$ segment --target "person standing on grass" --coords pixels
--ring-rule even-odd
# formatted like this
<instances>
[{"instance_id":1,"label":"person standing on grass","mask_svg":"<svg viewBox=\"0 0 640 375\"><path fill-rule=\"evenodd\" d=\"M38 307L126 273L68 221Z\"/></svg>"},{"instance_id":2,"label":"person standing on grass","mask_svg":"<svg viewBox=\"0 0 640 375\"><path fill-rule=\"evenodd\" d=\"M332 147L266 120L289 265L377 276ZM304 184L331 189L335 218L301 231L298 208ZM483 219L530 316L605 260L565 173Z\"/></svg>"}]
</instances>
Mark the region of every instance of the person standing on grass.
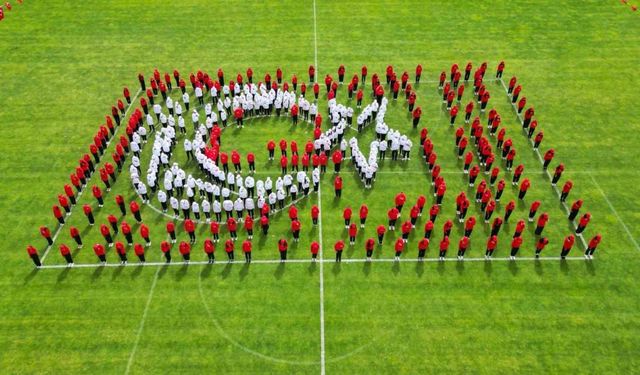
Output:
<instances>
[{"instance_id":1,"label":"person standing on grass","mask_svg":"<svg viewBox=\"0 0 640 375\"><path fill-rule=\"evenodd\" d=\"M104 224L101 224L100 227L100 231L102 235L107 243L109 247L112 247L114 243L108 227Z\"/></svg>"},{"instance_id":2,"label":"person standing on grass","mask_svg":"<svg viewBox=\"0 0 640 375\"><path fill-rule=\"evenodd\" d=\"M463 260L464 258L465 253L470 243L470 241L469 237L465 236L464 236L460 239L459 244L459 248L457 258L459 260Z\"/></svg>"},{"instance_id":3,"label":"person standing on grass","mask_svg":"<svg viewBox=\"0 0 640 375\"><path fill-rule=\"evenodd\" d=\"M251 263L252 257L252 242L247 239L243 242L242 246L242 250L244 254L246 263Z\"/></svg>"},{"instance_id":4,"label":"person standing on grass","mask_svg":"<svg viewBox=\"0 0 640 375\"><path fill-rule=\"evenodd\" d=\"M40 268L42 266L37 249L31 245L27 245L27 252L36 267L36 268Z\"/></svg>"},{"instance_id":5,"label":"person standing on grass","mask_svg":"<svg viewBox=\"0 0 640 375\"><path fill-rule=\"evenodd\" d=\"M53 243L50 230L45 226L42 226L39 228L41 236L46 239L49 246L51 246Z\"/></svg>"},{"instance_id":6,"label":"person standing on grass","mask_svg":"<svg viewBox=\"0 0 640 375\"><path fill-rule=\"evenodd\" d=\"M314 262L317 260L317 256L319 251L319 243L315 241L313 241L310 245L310 250L312 258L313 263Z\"/></svg>"},{"instance_id":7,"label":"person standing on grass","mask_svg":"<svg viewBox=\"0 0 640 375\"><path fill-rule=\"evenodd\" d=\"M583 204L583 200L579 199L572 204L568 218L571 221L573 221L577 216L579 212L579 211Z\"/></svg>"},{"instance_id":8,"label":"person standing on grass","mask_svg":"<svg viewBox=\"0 0 640 375\"><path fill-rule=\"evenodd\" d=\"M497 247L498 239L497 235L492 235L488 238L487 245L487 246L485 254L485 258L487 259L491 259L496 247Z\"/></svg>"},{"instance_id":9,"label":"person standing on grass","mask_svg":"<svg viewBox=\"0 0 640 375\"><path fill-rule=\"evenodd\" d=\"M591 213L586 213L580 218L576 232L577 236L582 236L582 234L586 227L590 221L591 217Z\"/></svg>"},{"instance_id":10,"label":"person standing on grass","mask_svg":"<svg viewBox=\"0 0 640 375\"><path fill-rule=\"evenodd\" d=\"M140 208L137 202L135 201L131 201L130 204L130 211L133 213L134 217L138 223L142 223L142 218L140 212Z\"/></svg>"},{"instance_id":11,"label":"person standing on grass","mask_svg":"<svg viewBox=\"0 0 640 375\"><path fill-rule=\"evenodd\" d=\"M278 247L280 258L280 263L284 263L285 262L287 258L288 243L285 238L281 238L278 242Z\"/></svg>"},{"instance_id":12,"label":"person standing on grass","mask_svg":"<svg viewBox=\"0 0 640 375\"><path fill-rule=\"evenodd\" d=\"M570 236L565 237L561 253L561 259L566 259L566 257L572 248L575 242L575 236L572 234L568 235Z\"/></svg>"},{"instance_id":13,"label":"person standing on grass","mask_svg":"<svg viewBox=\"0 0 640 375\"><path fill-rule=\"evenodd\" d=\"M184 229L188 234L190 239L190 243L192 244L196 242L195 229L195 223L190 219L185 219L184 224Z\"/></svg>"},{"instance_id":14,"label":"person standing on grass","mask_svg":"<svg viewBox=\"0 0 640 375\"><path fill-rule=\"evenodd\" d=\"M522 237L518 236L514 237L511 243L511 251L510 258L511 260L515 260L515 258L518 252L521 245L522 245L523 241Z\"/></svg>"},{"instance_id":15,"label":"person standing on grass","mask_svg":"<svg viewBox=\"0 0 640 375\"><path fill-rule=\"evenodd\" d=\"M102 244L94 244L93 248L94 252L99 259L101 265L103 265L106 263L106 259L105 248Z\"/></svg>"},{"instance_id":16,"label":"person standing on grass","mask_svg":"<svg viewBox=\"0 0 640 375\"><path fill-rule=\"evenodd\" d=\"M535 257L536 259L540 257L540 254L545 247L549 242L547 238L546 237L542 237L537 240L536 244Z\"/></svg>"},{"instance_id":17,"label":"person standing on grass","mask_svg":"<svg viewBox=\"0 0 640 375\"><path fill-rule=\"evenodd\" d=\"M66 261L68 267L72 267L74 264L70 249L66 244L61 244L59 247L60 252Z\"/></svg>"},{"instance_id":18,"label":"person standing on grass","mask_svg":"<svg viewBox=\"0 0 640 375\"><path fill-rule=\"evenodd\" d=\"M122 233L125 237L129 246L133 245L133 243L132 230L130 226L127 222L123 220L121 224L121 231Z\"/></svg>"},{"instance_id":19,"label":"person standing on grass","mask_svg":"<svg viewBox=\"0 0 640 375\"><path fill-rule=\"evenodd\" d=\"M179 251L183 258L185 264L188 264L190 260L190 254L191 248L190 244L184 241L181 241L179 245Z\"/></svg>"},{"instance_id":20,"label":"person standing on grass","mask_svg":"<svg viewBox=\"0 0 640 375\"><path fill-rule=\"evenodd\" d=\"M382 245L384 237L386 231L386 227L383 225L378 225L377 229L376 230L378 241L378 245Z\"/></svg>"},{"instance_id":21,"label":"person standing on grass","mask_svg":"<svg viewBox=\"0 0 640 375\"><path fill-rule=\"evenodd\" d=\"M593 255L596 249L601 241L602 237L600 234L598 234L592 238L589 242L587 248L585 252L585 258L589 259L593 259Z\"/></svg>"},{"instance_id":22,"label":"person standing on grass","mask_svg":"<svg viewBox=\"0 0 640 375\"><path fill-rule=\"evenodd\" d=\"M537 224L535 231L535 235L540 236L546 225L549 219L549 215L545 212L540 215L538 219Z\"/></svg>"},{"instance_id":23,"label":"person standing on grass","mask_svg":"<svg viewBox=\"0 0 640 375\"><path fill-rule=\"evenodd\" d=\"M231 263L234 261L234 246L235 248L234 242L230 239L228 239L225 243L225 251L227 254L228 258L228 262Z\"/></svg>"},{"instance_id":24,"label":"person standing on grass","mask_svg":"<svg viewBox=\"0 0 640 375\"><path fill-rule=\"evenodd\" d=\"M365 245L366 257L367 261L371 261L372 253L373 255L373 250L375 246L375 241L373 238L369 238L365 241Z\"/></svg>"},{"instance_id":25,"label":"person standing on grass","mask_svg":"<svg viewBox=\"0 0 640 375\"><path fill-rule=\"evenodd\" d=\"M565 202L573 186L573 182L571 180L567 180L569 181L566 181L562 188L560 200L561 202Z\"/></svg>"},{"instance_id":26,"label":"person standing on grass","mask_svg":"<svg viewBox=\"0 0 640 375\"><path fill-rule=\"evenodd\" d=\"M439 247L439 260L443 261L445 258L450 242L449 237L445 236L441 241Z\"/></svg>"},{"instance_id":27,"label":"person standing on grass","mask_svg":"<svg viewBox=\"0 0 640 375\"><path fill-rule=\"evenodd\" d=\"M81 238L79 230L74 226L73 225L70 229L70 236L73 238L77 245L78 250L79 249L83 247L83 243Z\"/></svg>"},{"instance_id":28,"label":"person standing on grass","mask_svg":"<svg viewBox=\"0 0 640 375\"><path fill-rule=\"evenodd\" d=\"M171 261L171 253L170 253L172 245L167 241L162 241L160 247L163 254L165 258L165 262L168 263L172 262Z\"/></svg>"},{"instance_id":29,"label":"person standing on grass","mask_svg":"<svg viewBox=\"0 0 640 375\"><path fill-rule=\"evenodd\" d=\"M342 257L342 253L344 249L345 245L344 241L343 240L339 240L335 243L334 248L334 249L336 256L336 262L341 262Z\"/></svg>"}]
</instances>

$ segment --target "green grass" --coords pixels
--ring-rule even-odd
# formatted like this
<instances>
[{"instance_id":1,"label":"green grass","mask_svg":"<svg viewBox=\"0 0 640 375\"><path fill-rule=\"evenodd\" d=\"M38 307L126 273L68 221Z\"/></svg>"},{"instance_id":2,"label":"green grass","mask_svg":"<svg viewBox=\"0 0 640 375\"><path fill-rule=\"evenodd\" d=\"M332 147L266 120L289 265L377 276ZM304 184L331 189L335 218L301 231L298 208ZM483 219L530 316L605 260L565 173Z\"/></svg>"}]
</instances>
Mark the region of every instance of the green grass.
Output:
<instances>
[{"instance_id":1,"label":"green grass","mask_svg":"<svg viewBox=\"0 0 640 375\"><path fill-rule=\"evenodd\" d=\"M317 60L320 77L344 63L351 74L367 63L371 75L392 63L400 72L424 64L423 80L433 80L453 63L489 61L490 75L499 60L507 61L506 77L517 75L546 135L542 150L553 146L575 185L572 197L583 197L593 217L586 238L600 231L605 236L594 262L515 262L324 264L322 268L304 263L141 268L136 267L33 271L24 249L29 243L45 248L36 228L44 224L54 227L50 209L77 160L125 85L136 91L138 71L181 71L225 69L228 77L251 66L259 77L281 65L286 77L295 72L302 79L314 58L313 2L261 3L188 1L171 7L162 2L27 2L15 6L0 25L0 46L3 104L0 108L0 211L6 216L0 225L3 240L0 268L0 367L7 373L124 373L130 363L132 372L318 373L320 369L320 272L323 276L327 373L551 372L632 373L638 365L639 302L635 279L640 256L637 246L640 205L635 188L640 182L633 163L640 159L634 103L639 58L637 15L615 1L482 3L459 1L439 5L420 2L317 2ZM347 167L343 199L334 201L330 174L322 179L322 239L326 258L333 257L332 242L345 236L340 213L347 203L355 208L365 200L371 209L367 227L344 257L363 258L363 242L383 220L396 192L403 189L412 203L420 192L433 202L415 146L410 163L385 163L381 170L406 174L380 174L373 189L365 192ZM528 201L539 197L553 218L546 230L552 241L546 255L557 255L561 239L570 229L534 155L530 153L501 87L490 84L491 102L500 112L533 184ZM242 131L226 130L223 142L231 140L241 153L257 148L258 170L276 176L278 167L264 162L266 140L284 138L303 141L310 135L304 126L292 130L284 120L256 119ZM421 84L417 94L444 172L459 169L452 150L453 138L433 84ZM314 194L301 203L303 238L290 257L306 260L310 241L318 238L320 230L311 226L307 209L319 199ZM269 238L255 248L254 259L276 259L276 239L288 235L288 220L275 219ZM449 190L434 238L439 239L444 218L452 215L453 196L465 186L458 174L446 175ZM151 260L160 260L158 246L166 221L145 207L142 213L152 230ZM390 105L388 123L417 139L401 101ZM98 224L116 209L112 197L119 192L134 197L124 172L96 217ZM88 245L75 255L78 263L96 262L89 245L101 239L95 228L83 237ZM480 256L486 236L481 225L474 233L469 256ZM534 236L526 231L522 255L530 255ZM392 235L387 243L374 257L391 258ZM508 233L502 233L498 256L506 256ZM86 220L78 211L69 220L84 229ZM52 250L45 263L63 263L56 249ZM372 128L359 137L362 146L373 138ZM415 241L411 241L406 257L416 257ZM69 243L67 224L58 240ZM193 253L197 261L204 258L199 245ZM508 186L503 203L515 194ZM94 202L86 191L80 202ZM518 207L513 219L527 214ZM452 249L460 235L455 228Z\"/></svg>"}]
</instances>

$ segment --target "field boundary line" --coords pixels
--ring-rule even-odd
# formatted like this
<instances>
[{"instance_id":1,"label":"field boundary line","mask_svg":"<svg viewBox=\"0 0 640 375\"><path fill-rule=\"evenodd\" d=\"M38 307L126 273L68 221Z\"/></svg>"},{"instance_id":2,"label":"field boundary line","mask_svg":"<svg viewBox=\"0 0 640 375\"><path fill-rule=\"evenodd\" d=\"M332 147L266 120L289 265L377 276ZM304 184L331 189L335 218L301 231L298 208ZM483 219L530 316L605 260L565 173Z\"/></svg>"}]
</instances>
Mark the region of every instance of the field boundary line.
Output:
<instances>
[{"instance_id":1,"label":"field boundary line","mask_svg":"<svg viewBox=\"0 0 640 375\"><path fill-rule=\"evenodd\" d=\"M157 282L160 269L159 267L155 273L153 282L148 295L144 311L140 321L136 336L135 342L129 357L125 371L125 375L129 374L133 360L137 351L141 335L143 331L149 309Z\"/></svg>"},{"instance_id":2,"label":"field boundary line","mask_svg":"<svg viewBox=\"0 0 640 375\"><path fill-rule=\"evenodd\" d=\"M58 222L58 226L52 238L52 244L47 246L41 258L41 263L43 264L51 249L55 244L57 238L64 225L60 225ZM139 88L131 102L126 109L123 118L123 122L126 117L130 109L134 107L134 103L137 99L143 89ZM86 180L84 188L79 192L78 192L76 197L78 201L79 198L85 190L89 182L93 176L97 172L96 168L96 172L92 173ZM116 133L114 132L113 136L107 141L107 146L105 149L110 145L112 139L114 139ZM77 206L79 202L76 202L76 204L71 206L69 216L73 213L73 208Z\"/></svg>"},{"instance_id":3,"label":"field boundary line","mask_svg":"<svg viewBox=\"0 0 640 375\"><path fill-rule=\"evenodd\" d=\"M640 251L640 247L639 245L628 228L628 227L619 214L600 185L594 177L594 176L590 174L590 177L594 185L599 191L613 213L618 221L622 224L624 230L631 241L635 245L636 250Z\"/></svg>"},{"instance_id":4,"label":"field boundary line","mask_svg":"<svg viewBox=\"0 0 640 375\"><path fill-rule=\"evenodd\" d=\"M422 260L415 258L403 258L396 260L393 258L374 258L370 260L363 258L358 258L342 259L341 263L364 263L368 262L375 263L391 263L395 262L404 263L416 263L461 262L459 263L484 261L488 262L497 261L511 261L515 262L524 261L561 261L562 259L558 256L542 256L538 258L532 257L517 257L513 260L508 257L495 257L488 259L481 257L469 257L462 260L452 257L441 260L437 258L426 258ZM211 264L206 261L192 261L185 263L180 261L168 263L162 262L130 263L123 264L117 263L88 263L76 264L72 267L68 267L66 264L44 265L39 269L91 268L112 267L161 267L207 265L211 265L212 267L230 264L226 261L219 261ZM252 260L250 265L261 264L282 264L281 260L277 259L269 259L267 260ZM288 259L283 263L288 264L308 264L314 262L312 259ZM337 263L332 259L328 259L318 258L315 262L320 264L321 269L324 263ZM567 256L565 260L586 260L583 256ZM231 262L231 264L245 265L245 261ZM322 253L322 244L320 247L320 253Z\"/></svg>"}]
</instances>

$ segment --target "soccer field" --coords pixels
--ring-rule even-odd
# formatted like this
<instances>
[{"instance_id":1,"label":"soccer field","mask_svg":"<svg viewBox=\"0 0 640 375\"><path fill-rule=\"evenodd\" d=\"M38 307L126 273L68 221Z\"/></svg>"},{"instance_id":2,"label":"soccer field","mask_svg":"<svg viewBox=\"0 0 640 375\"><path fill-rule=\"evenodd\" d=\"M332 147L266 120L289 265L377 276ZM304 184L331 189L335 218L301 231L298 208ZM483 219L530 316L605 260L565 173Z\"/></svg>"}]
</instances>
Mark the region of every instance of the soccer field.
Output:
<instances>
[{"instance_id":1,"label":"soccer field","mask_svg":"<svg viewBox=\"0 0 640 375\"><path fill-rule=\"evenodd\" d=\"M640 201L637 196L640 129L634 104L640 82L636 71L640 60L638 14L616 1L377 2L291 1L278 2L144 1L78 2L25 0L12 6L0 23L0 140L0 208L3 215L0 271L0 369L2 373L467 373L635 373L640 365L640 295L635 281L640 267ZM183 264L176 244L172 248L173 262L166 266L160 248L173 213L162 214L155 193L141 211L153 242L146 252L147 264L141 267L129 246L129 264L121 266L114 248L107 248L107 264L101 267L91 247L103 241L99 228L109 214L119 214L114 195L140 202L128 177L131 154L100 209L90 191L93 184L104 188L99 175L94 173L61 230L50 211L92 139L127 86L133 100L114 139L118 140L141 97L137 75L143 72L148 86L155 67L163 74L177 69L186 82L192 105L198 104L188 79L191 72L205 71L214 78L221 67L228 82L251 66L257 81L281 68L286 82L294 74L308 85L306 99L313 98L306 69L313 64L320 84L319 113L327 118L326 74L336 79L339 65L346 66L345 83L337 89L337 102L355 108L354 122L360 110L347 96L346 84L365 64L368 68L363 107L371 102L371 75L378 73L389 101L385 122L413 141L409 161L381 160L373 188L365 190L348 156L342 164L343 193L335 198L333 164L330 160L318 190L296 201L302 225L300 242L293 243L287 211L272 213L268 236L255 229L252 264L245 264L240 247L247 234L239 228L235 263L227 263L223 243L230 237L223 225L214 265L207 264L202 241L210 236L208 224L198 223L189 266ZM473 81L467 82L454 128L437 84L440 72L469 63L488 65L484 83L491 96L487 110L496 108L517 152L515 165L523 163L531 188L522 202L499 156L494 164L508 184L493 217L503 215L506 202L517 201L510 223L503 225L493 261L483 259L490 228L473 198L478 183L470 188L455 149L455 128L464 126L464 107L472 99ZM274 161L267 161L267 141L295 140L301 149L313 135L313 125L303 121L292 127L290 116L246 118L244 129L235 129L232 114L222 136L222 151L238 150L246 177L246 153L256 153L256 179L280 177L279 148ZM550 147L556 151L549 173L561 162L567 167L557 187L570 179L574 184L566 205L580 198L593 219L564 262L559 257L564 237L576 230L539 160ZM424 262L417 261L417 245L435 199L419 141L421 127L427 127L448 187ZM464 262L455 258L465 226L454 221L447 261L437 261L443 222L455 218L455 197L462 190L472 200L468 215L478 218ZM534 259L535 223L527 223L517 260L507 259L517 220L525 219L534 199L551 218L543 234L550 240L540 259ZM515 75L544 135L539 154L533 151L505 89ZM390 64L399 76L407 70L423 114L416 130L402 92L395 102L385 81L385 69ZM372 262L365 262L365 240L376 237L376 226L387 223L387 211L400 191L408 197L395 231L386 233L382 246L376 246ZM394 244L419 194L428 199L399 261L394 261ZM351 247L341 214L346 206L353 208L355 223L362 203L370 207L367 222ZM185 111L186 135L178 134L173 160L195 176L202 173L186 156L181 143L195 136L189 111ZM375 122L360 133L347 127L344 138L356 137L365 157L375 136ZM604 237L592 261L583 259L585 243L598 233ZM46 267L36 270L24 249L30 244L37 248ZM57 248L64 242L71 247L76 267L68 268ZM144 180L155 133L140 153ZM289 240L288 262L278 262L278 239ZM85 246L78 250L69 235L70 226L79 227ZM44 224L57 236L50 248L38 232ZM92 205L97 225L90 227L81 209L84 204ZM340 239L346 242L342 263L335 263L334 244ZM320 243L320 261L311 263L310 242ZM133 226L135 243L143 243L131 213L123 218ZM311 225L310 210L313 205L320 207L319 225ZM176 219L178 242L188 240L180 218ZM507 63L502 81L494 79L499 61ZM479 116L486 131L487 114L476 105L472 117ZM413 84L416 64L425 67L419 85ZM101 162L110 161L116 142L110 143ZM169 95L178 102L182 95L175 85ZM204 120L204 107L195 106Z\"/></svg>"}]
</instances>

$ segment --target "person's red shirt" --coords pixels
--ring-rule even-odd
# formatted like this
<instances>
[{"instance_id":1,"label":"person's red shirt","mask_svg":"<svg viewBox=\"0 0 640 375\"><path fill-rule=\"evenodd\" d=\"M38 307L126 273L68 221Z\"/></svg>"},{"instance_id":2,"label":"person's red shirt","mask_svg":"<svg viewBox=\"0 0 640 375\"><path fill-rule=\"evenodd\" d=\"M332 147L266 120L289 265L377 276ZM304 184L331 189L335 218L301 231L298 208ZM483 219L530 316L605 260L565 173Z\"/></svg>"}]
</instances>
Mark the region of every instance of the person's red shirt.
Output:
<instances>
[{"instance_id":1,"label":"person's red shirt","mask_svg":"<svg viewBox=\"0 0 640 375\"><path fill-rule=\"evenodd\" d=\"M340 252L344 250L345 244L343 240L340 240L335 243L334 248L335 252Z\"/></svg>"},{"instance_id":2,"label":"person's red shirt","mask_svg":"<svg viewBox=\"0 0 640 375\"><path fill-rule=\"evenodd\" d=\"M350 220L352 216L352 209L350 207L346 207L343 212L343 218L346 220Z\"/></svg>"},{"instance_id":3,"label":"person's red shirt","mask_svg":"<svg viewBox=\"0 0 640 375\"><path fill-rule=\"evenodd\" d=\"M395 251L400 253L403 251L404 247L404 240L403 242L402 238L398 238L395 243L394 247Z\"/></svg>"},{"instance_id":4,"label":"person's red shirt","mask_svg":"<svg viewBox=\"0 0 640 375\"><path fill-rule=\"evenodd\" d=\"M190 244L185 241L181 241L179 245L179 251L182 256L189 254L191 250L191 248Z\"/></svg>"},{"instance_id":5,"label":"person's red shirt","mask_svg":"<svg viewBox=\"0 0 640 375\"><path fill-rule=\"evenodd\" d=\"M251 253L252 249L252 243L251 241L247 239L248 240L243 241L242 248L243 252L246 253Z\"/></svg>"},{"instance_id":6,"label":"person's red shirt","mask_svg":"<svg viewBox=\"0 0 640 375\"><path fill-rule=\"evenodd\" d=\"M95 244L93 247L94 252L96 255L97 256L101 256L105 255L105 249L103 245L101 244Z\"/></svg>"},{"instance_id":7,"label":"person's red shirt","mask_svg":"<svg viewBox=\"0 0 640 375\"><path fill-rule=\"evenodd\" d=\"M184 222L184 227L185 231L189 233L193 233L195 230L195 226L194 222L190 219L186 219Z\"/></svg>"},{"instance_id":8,"label":"person's red shirt","mask_svg":"<svg viewBox=\"0 0 640 375\"><path fill-rule=\"evenodd\" d=\"M310 246L310 251L312 255L318 254L320 246L319 246L318 242L314 241L313 241Z\"/></svg>"}]
</instances>

